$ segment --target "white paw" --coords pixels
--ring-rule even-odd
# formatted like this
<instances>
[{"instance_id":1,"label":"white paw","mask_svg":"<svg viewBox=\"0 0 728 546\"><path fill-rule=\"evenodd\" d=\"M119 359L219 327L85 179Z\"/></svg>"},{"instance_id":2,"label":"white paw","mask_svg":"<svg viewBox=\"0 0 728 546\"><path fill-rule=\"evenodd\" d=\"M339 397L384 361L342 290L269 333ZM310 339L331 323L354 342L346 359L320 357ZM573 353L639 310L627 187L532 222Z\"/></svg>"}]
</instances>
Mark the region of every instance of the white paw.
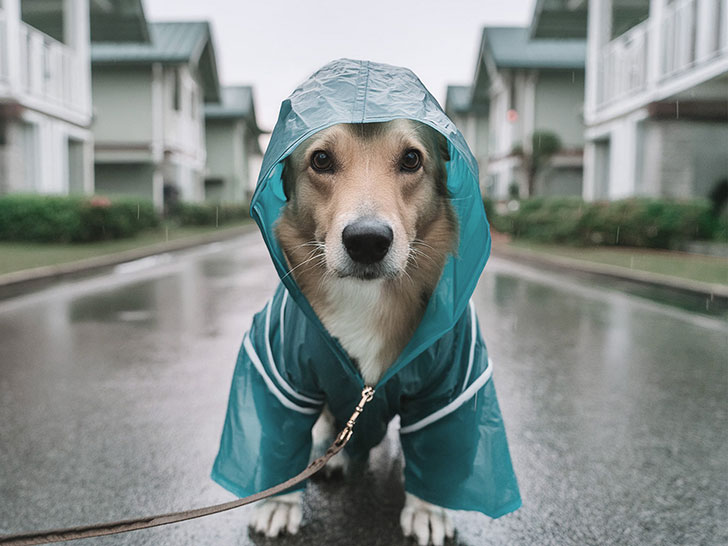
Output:
<instances>
[{"instance_id":1,"label":"white paw","mask_svg":"<svg viewBox=\"0 0 728 546\"><path fill-rule=\"evenodd\" d=\"M443 546L446 537L451 539L454 535L454 527L449 510L424 501L409 493L405 493L405 504L400 517L400 522L403 533L406 537L415 537L419 546L425 546L431 543L434 546Z\"/></svg>"},{"instance_id":2,"label":"white paw","mask_svg":"<svg viewBox=\"0 0 728 546\"><path fill-rule=\"evenodd\" d=\"M298 532L302 518L302 491L297 491L291 493L280 495L261 501L256 507L249 522L249 527L256 532L264 534L268 537L276 537L284 531L292 535Z\"/></svg>"}]
</instances>

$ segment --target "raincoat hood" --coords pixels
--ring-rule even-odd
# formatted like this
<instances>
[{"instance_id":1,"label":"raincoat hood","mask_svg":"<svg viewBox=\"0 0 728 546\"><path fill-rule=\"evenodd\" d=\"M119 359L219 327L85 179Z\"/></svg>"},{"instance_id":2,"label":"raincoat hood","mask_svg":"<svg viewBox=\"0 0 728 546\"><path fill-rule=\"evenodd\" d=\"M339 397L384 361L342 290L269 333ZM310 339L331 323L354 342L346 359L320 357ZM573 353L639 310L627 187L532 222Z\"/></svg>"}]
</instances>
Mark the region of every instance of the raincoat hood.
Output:
<instances>
[{"instance_id":1,"label":"raincoat hood","mask_svg":"<svg viewBox=\"0 0 728 546\"><path fill-rule=\"evenodd\" d=\"M300 143L317 132L335 124L384 122L399 118L414 120L430 126L447 138L450 157L447 166L447 185L452 197L452 205L457 215L459 228L459 246L455 255L449 258L419 326L398 359L376 385L383 384L443 334L452 328L465 310L490 252L490 236L479 189L477 163L462 135L418 78L409 69L365 61L341 59L327 64L298 87L283 103L265 155L251 206L251 215L258 224L277 270L290 294L308 317L325 333L325 329L291 276L287 274L287 262L274 234L274 226L286 202L282 181L283 161ZM337 341L325 334L332 349L351 372L358 373Z\"/></svg>"},{"instance_id":2,"label":"raincoat hood","mask_svg":"<svg viewBox=\"0 0 728 546\"><path fill-rule=\"evenodd\" d=\"M361 61L337 60L321 69L305 82L284 102L264 160L251 208L282 281L271 300L255 317L244 337L232 379L228 409L212 478L239 497L259 492L292 477L307 466L312 450L312 427L325 406L332 415L339 431L360 399L363 378L339 343L326 331L291 275L286 275L287 264L273 231L286 200L281 179L283 161L306 137L337 123L364 123L406 118L428 124L447 138L450 153L447 182L459 223L459 246L455 255L449 258L421 322L404 351L377 384L375 394L359 418L353 436L345 448L351 459L365 461L370 449L382 441L393 418L400 417L399 433L405 460L405 489L422 499L446 508L480 511L495 518L519 508L521 501L492 377L492 367L479 328L474 305L469 300L490 252L490 236L479 191L476 163L463 138L419 80L407 69Z\"/></svg>"}]
</instances>

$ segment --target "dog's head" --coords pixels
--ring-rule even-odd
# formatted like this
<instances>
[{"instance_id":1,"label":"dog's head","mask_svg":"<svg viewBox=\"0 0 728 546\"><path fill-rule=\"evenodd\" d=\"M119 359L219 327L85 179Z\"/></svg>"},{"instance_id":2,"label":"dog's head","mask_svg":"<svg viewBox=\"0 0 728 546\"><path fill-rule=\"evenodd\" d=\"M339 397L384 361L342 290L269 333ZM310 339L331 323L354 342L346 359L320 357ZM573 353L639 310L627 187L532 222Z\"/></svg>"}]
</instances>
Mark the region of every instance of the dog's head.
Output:
<instances>
[{"instance_id":1,"label":"dog's head","mask_svg":"<svg viewBox=\"0 0 728 546\"><path fill-rule=\"evenodd\" d=\"M446 139L440 133L419 122L399 118L391 122L335 125L317 133L298 146L285 162L283 174L284 188L288 201L277 227L277 236L296 275L315 266L336 277L365 280L392 279L408 275L408 267L419 261L436 261L440 270L446 253L454 247L456 221L448 197L446 163L449 159Z\"/></svg>"}]
</instances>

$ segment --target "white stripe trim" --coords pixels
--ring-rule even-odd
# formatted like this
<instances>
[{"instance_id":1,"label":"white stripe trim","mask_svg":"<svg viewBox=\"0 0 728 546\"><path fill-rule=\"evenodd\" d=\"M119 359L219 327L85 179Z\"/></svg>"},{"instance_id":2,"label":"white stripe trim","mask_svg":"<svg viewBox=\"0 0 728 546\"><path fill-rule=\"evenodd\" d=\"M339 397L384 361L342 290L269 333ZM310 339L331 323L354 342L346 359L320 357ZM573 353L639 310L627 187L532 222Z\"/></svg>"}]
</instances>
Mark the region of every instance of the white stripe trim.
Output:
<instances>
[{"instance_id":1,"label":"white stripe trim","mask_svg":"<svg viewBox=\"0 0 728 546\"><path fill-rule=\"evenodd\" d=\"M471 342L469 354L469 358L467 371L463 383L461 387L461 391L465 389L468 383L472 369L474 354L476 338L476 317L474 305L472 299L469 302L471 325Z\"/></svg>"},{"instance_id":2,"label":"white stripe trim","mask_svg":"<svg viewBox=\"0 0 728 546\"><path fill-rule=\"evenodd\" d=\"M400 434L407 434L421 429L448 415L456 410L475 395L475 393L492 377L492 361L488 358L488 366L484 371L470 386L451 402L439 410L416 422L400 429Z\"/></svg>"},{"instance_id":3,"label":"white stripe trim","mask_svg":"<svg viewBox=\"0 0 728 546\"><path fill-rule=\"evenodd\" d=\"M315 399L302 395L297 392L283 379L278 370L274 359L272 353L270 342L270 322L271 316L272 300L270 300L267 305L265 327L265 339L266 351L270 367L276 380L283 389L289 394L300 401L319 405L324 403L322 399Z\"/></svg>"},{"instance_id":4,"label":"white stripe trim","mask_svg":"<svg viewBox=\"0 0 728 546\"><path fill-rule=\"evenodd\" d=\"M299 406L291 401L282 393L278 389L270 378L265 372L264 367L253 346L249 336L246 334L243 343L246 352L257 370L263 379L271 393L286 407L292 410L305 414L319 414L320 408L307 408Z\"/></svg>"},{"instance_id":5,"label":"white stripe trim","mask_svg":"<svg viewBox=\"0 0 728 546\"><path fill-rule=\"evenodd\" d=\"M280 352L279 350L280 361L282 368L285 368L284 351L284 339L285 331L284 324L285 310L288 298L288 293L287 288L283 287L284 293L282 300L281 306L279 311L280 319L279 331L280 341Z\"/></svg>"}]
</instances>

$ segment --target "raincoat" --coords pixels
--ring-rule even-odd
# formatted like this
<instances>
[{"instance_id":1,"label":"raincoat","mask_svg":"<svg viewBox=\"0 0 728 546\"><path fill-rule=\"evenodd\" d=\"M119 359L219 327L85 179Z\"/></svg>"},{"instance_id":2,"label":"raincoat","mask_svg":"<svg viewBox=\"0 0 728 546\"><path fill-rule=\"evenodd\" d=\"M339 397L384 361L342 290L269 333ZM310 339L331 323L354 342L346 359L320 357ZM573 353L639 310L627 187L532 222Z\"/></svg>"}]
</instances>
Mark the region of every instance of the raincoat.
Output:
<instances>
[{"instance_id":1,"label":"raincoat","mask_svg":"<svg viewBox=\"0 0 728 546\"><path fill-rule=\"evenodd\" d=\"M492 378L492 369L470 298L490 252L490 235L479 191L477 164L463 137L415 75L407 69L363 61L343 59L331 62L310 77L284 101L263 162L251 208L282 281L271 300L255 317L244 338L233 376L227 414L211 478L241 498L266 489L299 473L308 463L312 447L311 430L325 403L342 429L359 399L364 382L355 365L335 338L327 332L288 271L284 255L272 230L286 201L281 178L283 159L310 135L337 123L370 123L405 118L428 124L447 138L450 156L447 166L447 183L459 223L459 246L455 255L449 257L421 322L399 357L378 382L373 400L365 406L346 450L354 460L364 460L370 449L384 438L389 420L400 415L400 436L405 459L405 489L424 500L446 508L479 511L495 518L517 509L521 502Z\"/></svg>"}]
</instances>

